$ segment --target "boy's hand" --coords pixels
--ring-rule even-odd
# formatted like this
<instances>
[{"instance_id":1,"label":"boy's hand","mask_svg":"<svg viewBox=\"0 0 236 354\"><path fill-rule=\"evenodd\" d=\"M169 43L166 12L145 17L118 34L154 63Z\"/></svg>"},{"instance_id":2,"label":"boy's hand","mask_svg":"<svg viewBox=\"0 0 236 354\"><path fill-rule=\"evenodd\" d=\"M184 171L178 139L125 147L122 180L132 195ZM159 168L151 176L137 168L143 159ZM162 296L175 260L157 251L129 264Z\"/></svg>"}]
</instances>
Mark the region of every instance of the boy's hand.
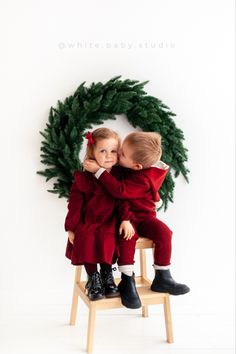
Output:
<instances>
[{"instance_id":1,"label":"boy's hand","mask_svg":"<svg viewBox=\"0 0 236 354\"><path fill-rule=\"evenodd\" d=\"M119 234L121 235L123 231L124 233L124 239L129 240L134 236L135 232L135 231L131 223L129 222L131 221L126 220L124 221L122 221L122 222L119 229Z\"/></svg>"},{"instance_id":2,"label":"boy's hand","mask_svg":"<svg viewBox=\"0 0 236 354\"><path fill-rule=\"evenodd\" d=\"M163 203L162 199L158 200L160 201L155 202L156 206L157 209L161 207Z\"/></svg>"},{"instance_id":3,"label":"boy's hand","mask_svg":"<svg viewBox=\"0 0 236 354\"><path fill-rule=\"evenodd\" d=\"M83 164L83 166L85 169L86 170L92 173L96 173L100 168L100 167L95 160L90 159L86 159Z\"/></svg>"},{"instance_id":4,"label":"boy's hand","mask_svg":"<svg viewBox=\"0 0 236 354\"><path fill-rule=\"evenodd\" d=\"M69 241L72 245L74 242L75 235L74 232L70 231L68 231L68 235Z\"/></svg>"}]
</instances>

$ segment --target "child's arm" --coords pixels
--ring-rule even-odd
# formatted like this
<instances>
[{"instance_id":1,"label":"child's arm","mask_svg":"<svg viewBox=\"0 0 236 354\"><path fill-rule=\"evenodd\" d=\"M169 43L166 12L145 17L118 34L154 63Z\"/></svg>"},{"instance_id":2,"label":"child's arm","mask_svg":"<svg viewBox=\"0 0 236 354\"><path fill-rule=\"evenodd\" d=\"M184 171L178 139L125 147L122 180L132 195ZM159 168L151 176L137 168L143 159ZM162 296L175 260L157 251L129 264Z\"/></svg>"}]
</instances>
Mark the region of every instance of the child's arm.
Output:
<instances>
[{"instance_id":1,"label":"child's arm","mask_svg":"<svg viewBox=\"0 0 236 354\"><path fill-rule=\"evenodd\" d=\"M132 238L134 236L135 232L135 231L130 221L133 220L133 214L131 210L130 209L130 203L127 201L117 199L116 202L116 207L118 214L119 219L122 220L122 221L119 228L119 232L120 236L123 232L123 235L124 239L128 240Z\"/></svg>"},{"instance_id":2,"label":"child's arm","mask_svg":"<svg viewBox=\"0 0 236 354\"><path fill-rule=\"evenodd\" d=\"M120 181L115 178L103 168L101 168L95 173L95 177L99 179L99 180L112 196L117 198L124 199L134 199L146 197L148 192L154 188L156 192L160 189L163 182L169 170L169 166L160 160L157 165L153 166L154 176L150 179L145 173L145 171L134 171L130 172L129 177ZM157 194L158 201L160 198L158 192Z\"/></svg>"},{"instance_id":3,"label":"child's arm","mask_svg":"<svg viewBox=\"0 0 236 354\"><path fill-rule=\"evenodd\" d=\"M68 205L68 212L65 219L65 223L64 228L65 226L65 231L70 231L74 233L80 219L80 215L82 206L85 198L84 193L79 190L75 181L74 181L71 187Z\"/></svg>"},{"instance_id":4,"label":"child's arm","mask_svg":"<svg viewBox=\"0 0 236 354\"><path fill-rule=\"evenodd\" d=\"M109 173L105 169L100 167L94 160L88 159L84 161L83 165L86 170L92 173L95 173L95 177L99 179L99 180L111 195L116 198L125 199L133 199L145 197L148 190L150 190L150 185L149 181L147 177L139 174L134 173L134 176L128 180L119 181Z\"/></svg>"},{"instance_id":5,"label":"child's arm","mask_svg":"<svg viewBox=\"0 0 236 354\"><path fill-rule=\"evenodd\" d=\"M68 238L70 243L73 244L74 242L75 236L74 232L70 231L68 231Z\"/></svg>"},{"instance_id":6,"label":"child's arm","mask_svg":"<svg viewBox=\"0 0 236 354\"><path fill-rule=\"evenodd\" d=\"M119 220L123 221L124 220L129 220L129 221L134 219L133 214L130 208L130 203L128 201L119 199L116 199L116 200L115 204L118 215Z\"/></svg>"},{"instance_id":7,"label":"child's arm","mask_svg":"<svg viewBox=\"0 0 236 354\"><path fill-rule=\"evenodd\" d=\"M125 199L133 199L142 198L146 197L148 192L150 192L151 188L150 182L148 177L144 173L140 173L141 171L136 172L132 171L132 175L129 175L130 178L119 181L109 173L103 168L99 168L99 165L93 160L87 159L83 164L85 169L90 172L95 173L95 177L99 179L99 180L111 195L116 198ZM162 184L169 169L169 166L160 161L161 165L157 166L158 170L157 182L155 187L157 191L158 191Z\"/></svg>"},{"instance_id":8,"label":"child's arm","mask_svg":"<svg viewBox=\"0 0 236 354\"><path fill-rule=\"evenodd\" d=\"M125 199L133 199L146 197L148 191L150 191L150 184L149 180L146 176L139 174L133 174L133 176L125 180L119 181L109 173L106 170L100 169L95 175L111 195L116 198ZM100 170L103 173L99 174Z\"/></svg>"}]
</instances>

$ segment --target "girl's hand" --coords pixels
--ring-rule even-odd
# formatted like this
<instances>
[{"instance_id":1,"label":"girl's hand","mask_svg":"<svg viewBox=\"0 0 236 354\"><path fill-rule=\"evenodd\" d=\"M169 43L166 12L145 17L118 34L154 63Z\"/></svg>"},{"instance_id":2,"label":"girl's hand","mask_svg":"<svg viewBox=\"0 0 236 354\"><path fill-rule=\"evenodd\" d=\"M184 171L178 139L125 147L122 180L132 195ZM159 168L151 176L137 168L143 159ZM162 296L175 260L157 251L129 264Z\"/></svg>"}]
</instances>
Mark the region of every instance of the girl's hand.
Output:
<instances>
[{"instance_id":1,"label":"girl's hand","mask_svg":"<svg viewBox=\"0 0 236 354\"><path fill-rule=\"evenodd\" d=\"M68 238L70 243L73 244L74 242L75 235L74 232L70 231L68 231Z\"/></svg>"},{"instance_id":2,"label":"girl's hand","mask_svg":"<svg viewBox=\"0 0 236 354\"><path fill-rule=\"evenodd\" d=\"M124 233L124 239L129 240L134 236L135 232L135 231L131 223L129 222L131 221L126 220L124 221L122 221L122 222L119 229L119 234L121 235L123 231Z\"/></svg>"},{"instance_id":3,"label":"girl's hand","mask_svg":"<svg viewBox=\"0 0 236 354\"><path fill-rule=\"evenodd\" d=\"M86 159L83 164L84 169L92 173L96 173L100 168L100 167L95 160L90 159Z\"/></svg>"}]
</instances>

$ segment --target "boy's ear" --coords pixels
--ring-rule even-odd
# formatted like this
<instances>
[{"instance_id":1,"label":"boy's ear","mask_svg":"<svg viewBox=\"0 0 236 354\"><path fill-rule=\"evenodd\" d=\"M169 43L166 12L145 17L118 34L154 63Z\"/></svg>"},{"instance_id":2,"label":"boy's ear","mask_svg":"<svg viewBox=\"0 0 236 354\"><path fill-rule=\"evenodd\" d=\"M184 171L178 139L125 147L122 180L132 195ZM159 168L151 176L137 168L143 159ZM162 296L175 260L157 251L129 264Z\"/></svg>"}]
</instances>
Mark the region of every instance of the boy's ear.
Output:
<instances>
[{"instance_id":1,"label":"boy's ear","mask_svg":"<svg viewBox=\"0 0 236 354\"><path fill-rule=\"evenodd\" d=\"M133 169L135 170L139 170L143 169L143 168L142 164L134 164Z\"/></svg>"}]
</instances>

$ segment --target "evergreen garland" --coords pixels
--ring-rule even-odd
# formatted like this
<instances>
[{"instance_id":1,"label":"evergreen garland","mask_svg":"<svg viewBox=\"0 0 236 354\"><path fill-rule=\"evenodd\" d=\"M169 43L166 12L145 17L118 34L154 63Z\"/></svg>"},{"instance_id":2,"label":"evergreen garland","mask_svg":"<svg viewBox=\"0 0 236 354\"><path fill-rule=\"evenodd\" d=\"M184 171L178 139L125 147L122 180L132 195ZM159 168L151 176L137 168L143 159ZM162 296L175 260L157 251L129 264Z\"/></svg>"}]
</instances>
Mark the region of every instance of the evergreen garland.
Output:
<instances>
[{"instance_id":1,"label":"evergreen garland","mask_svg":"<svg viewBox=\"0 0 236 354\"><path fill-rule=\"evenodd\" d=\"M92 125L102 124L105 120L112 119L116 119L115 115L125 114L130 124L134 127L138 127L147 132L159 132L162 137L162 143L163 149L162 160L170 166L170 170L159 192L161 198L163 202L162 206L166 211L169 201L173 202L173 193L175 184L173 179L172 174L176 177L182 174L186 181L189 181L187 176L189 171L184 164L187 160L187 149L183 146L184 134L175 124L173 118L175 114L157 98L152 96L148 96L143 89L145 85L148 81L140 83L138 80L120 80L120 76L116 76L104 84L100 82L96 83L92 83L90 87L86 87L84 82L78 87L74 94L66 98L63 103L59 100L56 108L51 107L47 124L43 132L40 132L44 139L41 143L41 162L49 167L42 171L37 171L37 173L45 177L47 182L52 178L56 178L53 189L47 191L59 195L59 198L63 197L68 198L70 189L73 179L73 174L75 170L82 170L82 164L79 158L79 152L81 148L85 131L92 128Z\"/></svg>"}]
</instances>

